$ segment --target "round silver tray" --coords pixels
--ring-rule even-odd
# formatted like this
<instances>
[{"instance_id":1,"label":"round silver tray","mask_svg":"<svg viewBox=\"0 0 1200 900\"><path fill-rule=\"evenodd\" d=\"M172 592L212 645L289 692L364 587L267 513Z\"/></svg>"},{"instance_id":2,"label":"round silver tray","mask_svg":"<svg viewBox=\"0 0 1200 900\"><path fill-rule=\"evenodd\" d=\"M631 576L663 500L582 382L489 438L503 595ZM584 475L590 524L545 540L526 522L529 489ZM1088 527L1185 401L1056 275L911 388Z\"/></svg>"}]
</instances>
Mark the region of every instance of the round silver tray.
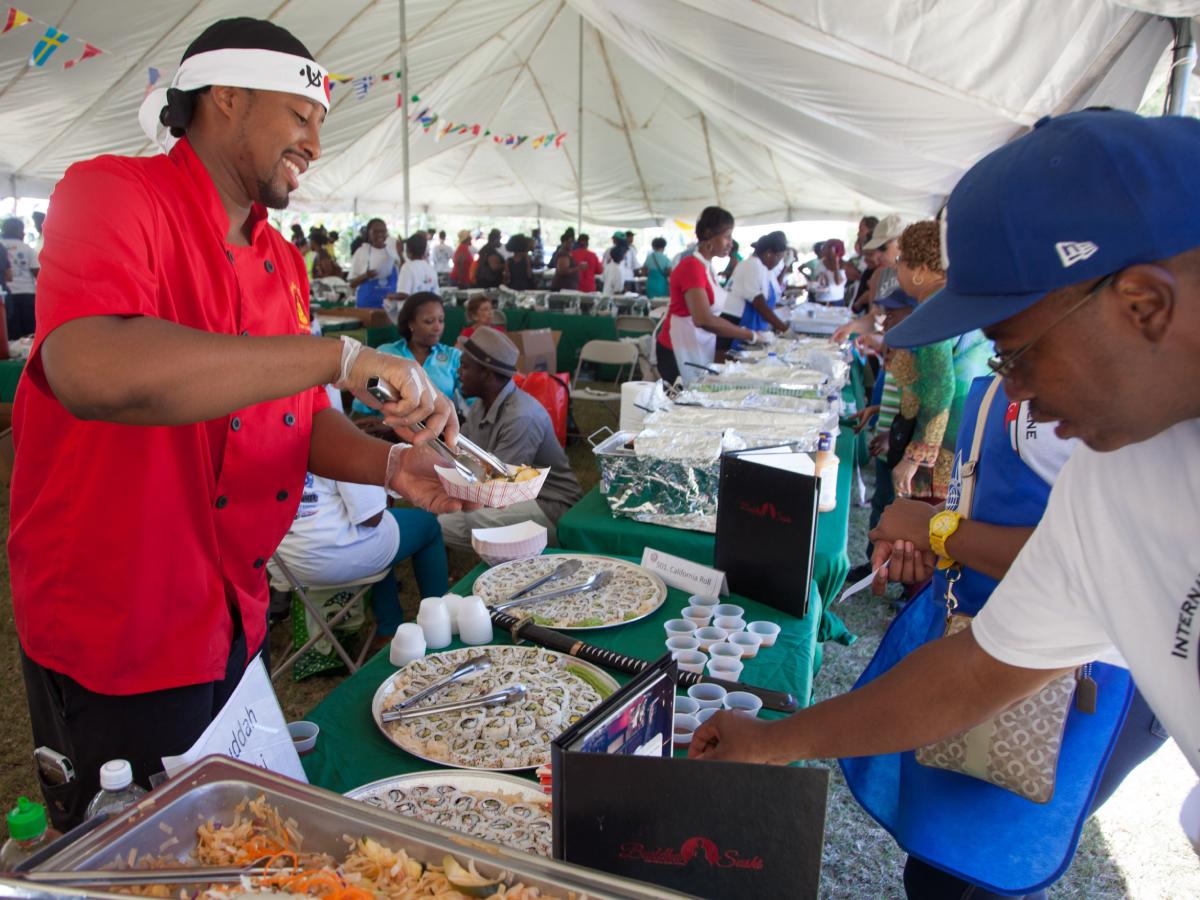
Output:
<instances>
[{"instance_id":1,"label":"round silver tray","mask_svg":"<svg viewBox=\"0 0 1200 900\"><path fill-rule=\"evenodd\" d=\"M343 796L392 812L397 812L394 801L387 795L394 790L408 791L419 786L435 787L447 785L462 791L467 791L515 796L525 803L536 806L547 823L551 822L549 797L535 783L523 778L489 771L469 770L456 771L439 770L413 773L381 779L346 792ZM489 827L475 830L462 829L456 824L442 826L476 838L495 840L504 844L502 836ZM548 831L544 841L535 846L534 852L547 857L551 856L551 842ZM422 816L413 816L423 821L430 821Z\"/></svg>"},{"instance_id":2,"label":"round silver tray","mask_svg":"<svg viewBox=\"0 0 1200 900\"><path fill-rule=\"evenodd\" d=\"M555 565L569 559L589 560L602 560L610 567L619 571L623 569L633 571L653 582L658 595L651 609L632 618L606 622L600 625L575 626L559 624L546 625L560 631L587 631L611 628L639 621L657 612L667 598L667 587L658 575L628 561L600 554L569 553L547 555L515 560L495 566L482 573L472 585L472 593L484 597L485 604L490 606L500 598L491 601L481 593L481 587L487 588L488 582L515 569L528 566L533 560L549 560ZM537 607L533 606L511 609L510 614L518 616L535 614ZM535 593L552 590L564 586L558 582L550 582L543 587L536 589ZM533 575L523 580L522 584L527 584L538 576Z\"/></svg>"},{"instance_id":3,"label":"round silver tray","mask_svg":"<svg viewBox=\"0 0 1200 900\"><path fill-rule=\"evenodd\" d=\"M544 756L528 765L511 767L478 767L431 757L416 751L392 735L382 721L384 698L391 690L395 682L406 670L402 667L382 682L373 697L371 707L372 718L386 739L400 749L420 759L445 767L486 772L513 772L533 769L550 762L550 748L547 743ZM588 669L611 693L619 689L619 685L608 672L590 663L553 650L531 646L516 648L533 653L547 653L559 658L567 665ZM476 655L497 645L487 645L429 654L422 659L459 654L464 660L470 655ZM500 645L507 649L513 649L508 645ZM446 672L453 669L453 664ZM435 697L431 702L437 702Z\"/></svg>"}]
</instances>

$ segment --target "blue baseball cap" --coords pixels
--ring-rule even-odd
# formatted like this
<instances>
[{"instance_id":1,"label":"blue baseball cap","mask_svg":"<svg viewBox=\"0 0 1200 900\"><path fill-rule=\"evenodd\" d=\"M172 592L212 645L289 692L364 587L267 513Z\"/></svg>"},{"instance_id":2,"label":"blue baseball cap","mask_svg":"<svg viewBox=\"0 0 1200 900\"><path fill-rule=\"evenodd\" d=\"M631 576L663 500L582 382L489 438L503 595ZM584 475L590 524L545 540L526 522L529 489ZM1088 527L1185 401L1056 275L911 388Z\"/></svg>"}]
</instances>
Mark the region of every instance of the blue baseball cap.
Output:
<instances>
[{"instance_id":1,"label":"blue baseball cap","mask_svg":"<svg viewBox=\"0 0 1200 900\"><path fill-rule=\"evenodd\" d=\"M964 175L951 193L944 216L943 253L949 260L946 286L887 334L886 343L901 348L925 345L1003 321L1027 309L1054 290L1106 276L1128 266L1165 259L1200 245L1200 119L1173 116L1149 118L1118 110L1086 110L1040 120L1029 133L984 157Z\"/></svg>"},{"instance_id":2,"label":"blue baseball cap","mask_svg":"<svg viewBox=\"0 0 1200 900\"><path fill-rule=\"evenodd\" d=\"M896 288L886 296L880 299L875 300L874 304L889 310L907 308L915 309L918 305L917 299L913 297L900 288Z\"/></svg>"}]
</instances>

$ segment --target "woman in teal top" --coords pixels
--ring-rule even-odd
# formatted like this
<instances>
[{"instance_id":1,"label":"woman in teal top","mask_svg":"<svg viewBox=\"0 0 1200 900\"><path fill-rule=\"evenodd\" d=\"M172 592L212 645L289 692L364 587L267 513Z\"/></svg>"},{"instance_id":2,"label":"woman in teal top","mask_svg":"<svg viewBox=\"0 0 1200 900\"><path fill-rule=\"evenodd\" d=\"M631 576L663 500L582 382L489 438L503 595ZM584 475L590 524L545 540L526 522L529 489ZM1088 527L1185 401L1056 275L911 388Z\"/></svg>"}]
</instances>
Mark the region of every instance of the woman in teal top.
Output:
<instances>
[{"instance_id":1,"label":"woman in teal top","mask_svg":"<svg viewBox=\"0 0 1200 900\"><path fill-rule=\"evenodd\" d=\"M413 360L422 367L434 385L453 401L460 390L459 374L461 350L441 343L445 328L444 306L441 298L431 292L417 292L408 296L401 307L397 324L401 337L398 341L381 345L377 350ZM355 413L380 415L356 398L352 407Z\"/></svg>"},{"instance_id":2,"label":"woman in teal top","mask_svg":"<svg viewBox=\"0 0 1200 900\"><path fill-rule=\"evenodd\" d=\"M646 296L650 298L669 296L669 277L671 270L670 259L665 255L666 239L659 237L652 241L652 251L646 258L644 267L647 279Z\"/></svg>"}]
</instances>

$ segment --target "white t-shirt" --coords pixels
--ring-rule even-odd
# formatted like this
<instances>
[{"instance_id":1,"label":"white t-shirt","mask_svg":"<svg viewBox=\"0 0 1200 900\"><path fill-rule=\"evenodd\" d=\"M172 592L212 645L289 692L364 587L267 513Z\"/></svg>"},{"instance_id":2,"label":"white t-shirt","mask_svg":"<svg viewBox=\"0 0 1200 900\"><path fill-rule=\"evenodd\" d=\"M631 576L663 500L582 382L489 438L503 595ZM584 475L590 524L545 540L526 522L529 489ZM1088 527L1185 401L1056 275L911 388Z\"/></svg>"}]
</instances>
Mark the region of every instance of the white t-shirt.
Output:
<instances>
[{"instance_id":1,"label":"white t-shirt","mask_svg":"<svg viewBox=\"0 0 1200 900\"><path fill-rule=\"evenodd\" d=\"M1053 489L1044 518L972 625L975 639L986 652L1006 664L1030 668L1072 667L1096 659L1127 665L1143 696L1200 774L1200 418L1182 422L1146 441L1103 454L1081 445L1065 465Z\"/></svg>"},{"instance_id":2,"label":"white t-shirt","mask_svg":"<svg viewBox=\"0 0 1200 900\"><path fill-rule=\"evenodd\" d=\"M828 269L822 261L818 259L813 264L813 276L808 286L813 295L813 299L820 302L830 303L839 302L844 299L846 284L846 275L844 270L835 272Z\"/></svg>"},{"instance_id":3,"label":"white t-shirt","mask_svg":"<svg viewBox=\"0 0 1200 900\"><path fill-rule=\"evenodd\" d=\"M626 279L623 266L610 260L604 264L602 287L602 293L608 295L616 295L624 293Z\"/></svg>"},{"instance_id":4,"label":"white t-shirt","mask_svg":"<svg viewBox=\"0 0 1200 900\"><path fill-rule=\"evenodd\" d=\"M747 303L751 302L757 296L769 297L771 274L757 256L750 256L739 263L730 279L723 313L740 318Z\"/></svg>"},{"instance_id":5,"label":"white t-shirt","mask_svg":"<svg viewBox=\"0 0 1200 900\"><path fill-rule=\"evenodd\" d=\"M411 294L421 292L432 292L436 294L440 294L436 272L432 264L425 260L416 260L408 259L400 270L396 291L403 294Z\"/></svg>"},{"instance_id":6,"label":"white t-shirt","mask_svg":"<svg viewBox=\"0 0 1200 900\"><path fill-rule=\"evenodd\" d=\"M9 290L15 294L31 294L35 292L35 281L33 270L39 269L38 252L30 245L21 240L13 238L0 239L8 255L11 272L11 279L9 283Z\"/></svg>"},{"instance_id":7,"label":"white t-shirt","mask_svg":"<svg viewBox=\"0 0 1200 900\"><path fill-rule=\"evenodd\" d=\"M452 268L452 264L454 249L449 243L444 243L440 242L433 245L432 251L433 261L435 269L438 273L449 273Z\"/></svg>"},{"instance_id":8,"label":"white t-shirt","mask_svg":"<svg viewBox=\"0 0 1200 900\"><path fill-rule=\"evenodd\" d=\"M350 279L357 278L369 270L375 271L378 279L385 281L389 278L392 268L400 265L400 261L390 241L382 248L377 248L367 243L361 244L352 256L350 268Z\"/></svg>"}]
</instances>

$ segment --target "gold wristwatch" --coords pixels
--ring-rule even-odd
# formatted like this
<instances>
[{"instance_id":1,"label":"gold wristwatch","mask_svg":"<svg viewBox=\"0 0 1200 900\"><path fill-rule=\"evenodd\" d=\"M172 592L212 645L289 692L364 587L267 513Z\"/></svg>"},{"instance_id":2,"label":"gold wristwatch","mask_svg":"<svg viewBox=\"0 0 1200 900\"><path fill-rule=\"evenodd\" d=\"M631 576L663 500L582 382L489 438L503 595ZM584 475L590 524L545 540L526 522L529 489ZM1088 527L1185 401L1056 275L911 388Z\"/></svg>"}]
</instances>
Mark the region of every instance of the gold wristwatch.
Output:
<instances>
[{"instance_id":1,"label":"gold wristwatch","mask_svg":"<svg viewBox=\"0 0 1200 900\"><path fill-rule=\"evenodd\" d=\"M957 530L965 517L956 511L944 510L934 515L930 520L929 527L929 541L931 549L939 558L937 568L944 569L956 564L946 551L945 543Z\"/></svg>"}]
</instances>

